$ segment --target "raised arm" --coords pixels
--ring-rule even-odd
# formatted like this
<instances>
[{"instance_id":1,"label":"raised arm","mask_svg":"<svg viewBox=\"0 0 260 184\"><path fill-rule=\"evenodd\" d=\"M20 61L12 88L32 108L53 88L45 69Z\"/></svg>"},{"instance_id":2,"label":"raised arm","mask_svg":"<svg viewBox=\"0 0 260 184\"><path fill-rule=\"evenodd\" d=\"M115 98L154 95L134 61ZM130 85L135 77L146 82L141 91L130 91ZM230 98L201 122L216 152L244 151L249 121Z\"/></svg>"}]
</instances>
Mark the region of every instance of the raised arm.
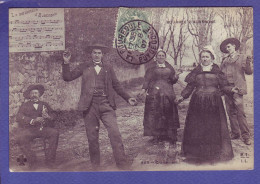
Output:
<instances>
[{"instance_id":1,"label":"raised arm","mask_svg":"<svg viewBox=\"0 0 260 184\"><path fill-rule=\"evenodd\" d=\"M70 71L70 67L69 65L71 57L71 53L69 51L65 51L63 54L63 58L64 62L62 65L62 74L64 81L70 81L74 80L79 77L83 74L83 67L84 66L80 65L74 69L75 70Z\"/></svg>"},{"instance_id":2,"label":"raised arm","mask_svg":"<svg viewBox=\"0 0 260 184\"><path fill-rule=\"evenodd\" d=\"M83 66L82 64L75 68L74 70L70 71L70 67L69 64L62 64L62 72L63 80L66 81L71 81L76 79L82 75L83 73Z\"/></svg>"},{"instance_id":3,"label":"raised arm","mask_svg":"<svg viewBox=\"0 0 260 184\"><path fill-rule=\"evenodd\" d=\"M252 58L248 57L245 59L243 57L242 65L243 71L244 69L245 74L250 75L253 73L253 68L251 64L252 62Z\"/></svg>"}]
</instances>

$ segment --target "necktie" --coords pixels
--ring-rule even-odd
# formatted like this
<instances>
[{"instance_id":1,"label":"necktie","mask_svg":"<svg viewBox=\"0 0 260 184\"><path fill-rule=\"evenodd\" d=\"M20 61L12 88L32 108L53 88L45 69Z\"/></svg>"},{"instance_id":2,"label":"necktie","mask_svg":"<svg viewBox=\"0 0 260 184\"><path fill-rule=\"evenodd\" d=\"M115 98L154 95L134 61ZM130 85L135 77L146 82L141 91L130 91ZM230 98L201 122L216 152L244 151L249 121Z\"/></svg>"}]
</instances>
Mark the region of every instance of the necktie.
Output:
<instances>
[{"instance_id":1,"label":"necktie","mask_svg":"<svg viewBox=\"0 0 260 184\"><path fill-rule=\"evenodd\" d=\"M102 62L98 62L100 63L94 63L94 66L98 66L102 67Z\"/></svg>"},{"instance_id":2,"label":"necktie","mask_svg":"<svg viewBox=\"0 0 260 184\"><path fill-rule=\"evenodd\" d=\"M37 110L39 105L39 101L35 102L33 102L33 105L36 110Z\"/></svg>"}]
</instances>

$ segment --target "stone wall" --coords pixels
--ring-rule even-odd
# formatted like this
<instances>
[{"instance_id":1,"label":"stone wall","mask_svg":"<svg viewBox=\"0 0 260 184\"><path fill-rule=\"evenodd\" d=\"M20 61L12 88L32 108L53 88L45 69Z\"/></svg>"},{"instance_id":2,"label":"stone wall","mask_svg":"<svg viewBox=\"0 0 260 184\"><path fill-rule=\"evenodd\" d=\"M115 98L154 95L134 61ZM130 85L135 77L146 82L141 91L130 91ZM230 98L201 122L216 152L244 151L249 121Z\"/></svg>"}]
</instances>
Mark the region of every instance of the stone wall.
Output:
<instances>
[{"instance_id":1,"label":"stone wall","mask_svg":"<svg viewBox=\"0 0 260 184\"><path fill-rule=\"evenodd\" d=\"M16 114L21 104L24 100L23 93L30 84L39 83L45 85L46 90L41 99L47 102L56 110L66 111L76 109L80 93L81 78L68 82L63 81L61 73L62 55L62 51L58 51L54 52L38 52L16 53L9 53L9 109L10 117L12 117ZM116 24L117 8L108 8L104 9L100 8L94 8L88 9L78 8L66 9L65 10L65 36L66 48L70 50L72 54L71 63L71 69L83 62L91 62L91 56L85 53L86 46L90 45L96 42L104 44L111 48L110 52L104 56L104 62L110 63L113 67L119 80L122 81L127 81L144 76L144 66L136 66L129 64L121 59L118 55L116 49L111 49L114 37L114 33ZM102 14L107 16L99 16Z\"/></svg>"},{"instance_id":2,"label":"stone wall","mask_svg":"<svg viewBox=\"0 0 260 184\"><path fill-rule=\"evenodd\" d=\"M10 116L16 113L22 102L26 101L23 96L23 93L30 84L40 83L45 86L46 90L42 98L44 101L48 101L53 108L63 110L76 107L76 101L79 96L75 93L70 94L72 88L74 93L79 91L79 84L78 80L71 82L69 86L62 80L61 71L61 63L57 61L52 60L51 55L45 52L40 53L34 53L14 54L10 54L9 67L9 108ZM66 105L64 107L65 100L66 99L71 102L70 106Z\"/></svg>"},{"instance_id":3,"label":"stone wall","mask_svg":"<svg viewBox=\"0 0 260 184\"><path fill-rule=\"evenodd\" d=\"M77 109L77 104L80 96L81 78L75 80L70 82L65 82L62 78L62 60L57 59L52 53L42 52L40 53L28 53L10 54L9 67L9 107L10 117L16 114L22 102L24 102L23 92L27 89L27 87L31 84L39 83L44 85L46 90L41 99L49 103L53 109L58 110L73 110ZM123 82L123 81L127 81L144 76L144 66L132 68L125 68L119 65L113 64L114 69L119 80ZM72 62L71 69L75 68L75 67L81 63L78 62Z\"/></svg>"}]
</instances>

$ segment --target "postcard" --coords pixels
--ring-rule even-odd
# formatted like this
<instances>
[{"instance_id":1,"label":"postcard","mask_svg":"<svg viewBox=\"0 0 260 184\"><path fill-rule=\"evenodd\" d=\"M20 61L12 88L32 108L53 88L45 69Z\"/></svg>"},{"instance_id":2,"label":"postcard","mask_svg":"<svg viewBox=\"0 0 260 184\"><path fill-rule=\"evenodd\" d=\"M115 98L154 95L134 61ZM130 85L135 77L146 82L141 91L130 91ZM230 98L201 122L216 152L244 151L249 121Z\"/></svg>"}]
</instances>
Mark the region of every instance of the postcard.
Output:
<instances>
[{"instance_id":1,"label":"postcard","mask_svg":"<svg viewBox=\"0 0 260 184\"><path fill-rule=\"evenodd\" d=\"M136 8L118 7L116 8L9 8L9 166L10 172L36 172L143 171L250 170L254 169L254 133L253 38L253 7L184 7L180 8L170 7Z\"/></svg>"}]
</instances>

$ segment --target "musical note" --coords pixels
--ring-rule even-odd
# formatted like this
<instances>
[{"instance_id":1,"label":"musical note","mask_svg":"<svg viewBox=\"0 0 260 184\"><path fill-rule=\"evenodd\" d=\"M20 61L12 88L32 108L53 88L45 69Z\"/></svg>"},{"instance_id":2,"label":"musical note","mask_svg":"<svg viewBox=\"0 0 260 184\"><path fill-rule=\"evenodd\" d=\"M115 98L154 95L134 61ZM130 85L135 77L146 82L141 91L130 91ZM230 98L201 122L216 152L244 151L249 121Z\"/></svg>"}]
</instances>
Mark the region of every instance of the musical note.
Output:
<instances>
[{"instance_id":1,"label":"musical note","mask_svg":"<svg viewBox=\"0 0 260 184\"><path fill-rule=\"evenodd\" d=\"M56 9L53 13L45 14L40 11L38 11L36 16L26 15L19 14L19 16L10 16L9 23L9 52L25 52L42 51L63 50L65 45L64 34L64 15L62 10L57 15ZM42 13L42 16L38 16L38 15Z\"/></svg>"},{"instance_id":2,"label":"musical note","mask_svg":"<svg viewBox=\"0 0 260 184\"><path fill-rule=\"evenodd\" d=\"M40 43L36 43L35 45L34 43L34 48L42 48L43 46L44 45Z\"/></svg>"},{"instance_id":3,"label":"musical note","mask_svg":"<svg viewBox=\"0 0 260 184\"><path fill-rule=\"evenodd\" d=\"M46 42L45 46L48 46L46 47L51 46L52 46L52 42Z\"/></svg>"},{"instance_id":4,"label":"musical note","mask_svg":"<svg viewBox=\"0 0 260 184\"><path fill-rule=\"evenodd\" d=\"M42 21L34 20L20 20L22 21L18 20L14 20L9 22L11 24L38 24L40 21L40 24L52 24L60 23L63 21L59 20L40 20Z\"/></svg>"}]
</instances>

